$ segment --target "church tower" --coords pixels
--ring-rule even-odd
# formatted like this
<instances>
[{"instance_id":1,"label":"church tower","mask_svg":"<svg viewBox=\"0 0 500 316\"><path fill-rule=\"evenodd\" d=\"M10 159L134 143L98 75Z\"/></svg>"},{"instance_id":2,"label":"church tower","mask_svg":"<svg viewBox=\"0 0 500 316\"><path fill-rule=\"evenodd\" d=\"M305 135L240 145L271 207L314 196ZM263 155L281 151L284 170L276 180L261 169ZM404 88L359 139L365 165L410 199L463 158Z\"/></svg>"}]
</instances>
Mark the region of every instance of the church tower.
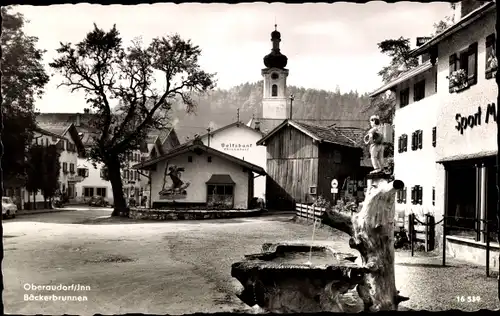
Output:
<instances>
[{"instance_id":1,"label":"church tower","mask_svg":"<svg viewBox=\"0 0 500 316\"><path fill-rule=\"evenodd\" d=\"M264 81L262 109L262 119L286 119L288 116L287 107L286 84L286 80L289 73L289 70L285 68L288 59L285 55L281 54L279 44L281 41L281 34L277 30L277 26L275 23L275 29L271 34L272 48L271 53L265 56L263 60L266 67L261 71Z\"/></svg>"}]
</instances>

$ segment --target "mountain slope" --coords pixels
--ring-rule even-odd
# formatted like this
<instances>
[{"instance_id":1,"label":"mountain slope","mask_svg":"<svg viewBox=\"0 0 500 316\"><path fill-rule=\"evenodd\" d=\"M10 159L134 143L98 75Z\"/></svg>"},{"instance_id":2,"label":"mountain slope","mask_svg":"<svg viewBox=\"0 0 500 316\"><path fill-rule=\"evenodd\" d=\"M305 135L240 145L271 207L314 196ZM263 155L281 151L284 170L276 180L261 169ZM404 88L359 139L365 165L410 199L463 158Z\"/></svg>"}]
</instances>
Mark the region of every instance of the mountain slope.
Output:
<instances>
[{"instance_id":1,"label":"mountain slope","mask_svg":"<svg viewBox=\"0 0 500 316\"><path fill-rule=\"evenodd\" d=\"M176 128L180 141L184 141L186 137L192 137L195 133L204 134L209 126L213 129L229 124L236 121L238 108L241 121L247 123L253 116L261 118L263 85L262 81L254 83L245 83L226 90L218 89L203 95L198 95L194 98L199 103L195 114L186 114L184 107L180 104L174 105L173 116L178 118L179 122ZM369 116L373 114L373 110L366 111L369 100L368 95L361 95L356 92L344 93L302 88L303 87L287 86L287 94L293 94L295 98L293 104L293 119L318 120L323 120L318 122L325 125L337 124L339 126L348 126L366 128Z\"/></svg>"}]
</instances>

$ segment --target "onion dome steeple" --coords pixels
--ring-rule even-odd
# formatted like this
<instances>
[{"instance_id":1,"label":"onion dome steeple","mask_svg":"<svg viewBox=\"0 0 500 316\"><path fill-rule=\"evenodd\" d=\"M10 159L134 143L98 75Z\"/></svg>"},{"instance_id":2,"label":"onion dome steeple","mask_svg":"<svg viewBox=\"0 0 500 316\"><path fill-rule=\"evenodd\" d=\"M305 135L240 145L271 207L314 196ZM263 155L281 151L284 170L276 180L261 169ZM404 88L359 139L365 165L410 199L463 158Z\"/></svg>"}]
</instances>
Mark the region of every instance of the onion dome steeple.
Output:
<instances>
[{"instance_id":1,"label":"onion dome steeple","mask_svg":"<svg viewBox=\"0 0 500 316\"><path fill-rule=\"evenodd\" d=\"M277 30L277 26L275 23L275 30L271 34L271 40L273 44L272 52L264 57L264 63L267 68L276 68L283 69L286 67L288 58L280 52L279 44L281 41L281 34Z\"/></svg>"}]
</instances>

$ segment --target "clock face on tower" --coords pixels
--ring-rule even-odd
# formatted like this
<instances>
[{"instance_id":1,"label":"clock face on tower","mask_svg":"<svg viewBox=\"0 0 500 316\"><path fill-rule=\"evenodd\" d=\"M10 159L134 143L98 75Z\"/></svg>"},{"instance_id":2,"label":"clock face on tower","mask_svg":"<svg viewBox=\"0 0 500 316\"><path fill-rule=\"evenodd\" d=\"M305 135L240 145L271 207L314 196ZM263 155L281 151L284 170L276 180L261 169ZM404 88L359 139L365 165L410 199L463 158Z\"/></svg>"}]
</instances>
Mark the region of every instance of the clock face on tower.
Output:
<instances>
[{"instance_id":1,"label":"clock face on tower","mask_svg":"<svg viewBox=\"0 0 500 316\"><path fill-rule=\"evenodd\" d=\"M276 80L280 77L279 76L277 73L272 73L271 75L271 79Z\"/></svg>"}]
</instances>

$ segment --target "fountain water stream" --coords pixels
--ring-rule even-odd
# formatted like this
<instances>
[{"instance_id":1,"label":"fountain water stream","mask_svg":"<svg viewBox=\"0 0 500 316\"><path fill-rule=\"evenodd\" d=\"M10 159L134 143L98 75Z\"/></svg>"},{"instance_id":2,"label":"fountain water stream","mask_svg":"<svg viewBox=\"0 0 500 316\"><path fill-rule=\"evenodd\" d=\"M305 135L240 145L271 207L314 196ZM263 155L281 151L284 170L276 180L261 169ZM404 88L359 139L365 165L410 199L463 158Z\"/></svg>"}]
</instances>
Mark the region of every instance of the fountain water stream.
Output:
<instances>
[{"instance_id":1,"label":"fountain water stream","mask_svg":"<svg viewBox=\"0 0 500 316\"><path fill-rule=\"evenodd\" d=\"M315 217L314 220L313 225L313 229L311 243L309 254L309 259L306 263L306 264L311 265L312 263L312 252L314 241L316 225L317 221Z\"/></svg>"}]
</instances>

